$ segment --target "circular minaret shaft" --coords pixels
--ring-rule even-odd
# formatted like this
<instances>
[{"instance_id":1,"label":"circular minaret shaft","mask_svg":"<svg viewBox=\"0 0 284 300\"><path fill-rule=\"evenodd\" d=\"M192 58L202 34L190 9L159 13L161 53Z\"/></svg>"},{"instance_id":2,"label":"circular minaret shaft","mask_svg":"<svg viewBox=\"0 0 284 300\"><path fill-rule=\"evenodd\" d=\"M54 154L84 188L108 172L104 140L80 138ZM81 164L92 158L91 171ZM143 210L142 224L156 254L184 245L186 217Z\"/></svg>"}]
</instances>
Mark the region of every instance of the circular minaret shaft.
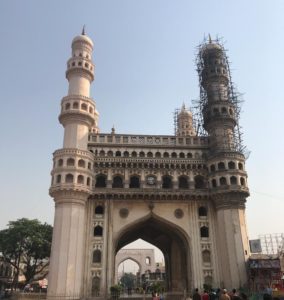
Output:
<instances>
[{"instance_id":1,"label":"circular minaret shaft","mask_svg":"<svg viewBox=\"0 0 284 300\"><path fill-rule=\"evenodd\" d=\"M50 190L50 195L54 198L55 204L55 211L53 237L49 275L49 279L48 298L53 300L65 298L80 299L82 291L83 265L85 238L86 203L91 191L93 176L93 156L87 149L89 131L97 130L98 113L96 109L94 101L90 98L90 85L94 78L94 65L91 60L93 47L91 39L84 34L74 37L72 44L72 57L68 60L67 65L66 77L69 82L68 95L61 100L61 111L59 119L64 128L64 139L63 148L54 152L54 167L52 171L52 184Z\"/></svg>"},{"instance_id":2,"label":"circular minaret shaft","mask_svg":"<svg viewBox=\"0 0 284 300\"><path fill-rule=\"evenodd\" d=\"M245 206L246 198L249 194L246 181L247 176L244 168L245 160L243 153L240 152L236 138L238 126L238 120L237 116L238 108L230 79L230 73L226 55L223 46L217 41L212 42L211 38L209 41L201 45L198 57L198 69L200 78L201 104L204 124L204 129L208 132L209 138L209 149L208 166L209 174L208 179L210 186L210 196L214 203L216 210L216 218L218 234L218 252L220 256L220 265L225 287L238 287L246 284L246 270L245 266L249 253L249 249L245 218Z\"/></svg>"}]
</instances>

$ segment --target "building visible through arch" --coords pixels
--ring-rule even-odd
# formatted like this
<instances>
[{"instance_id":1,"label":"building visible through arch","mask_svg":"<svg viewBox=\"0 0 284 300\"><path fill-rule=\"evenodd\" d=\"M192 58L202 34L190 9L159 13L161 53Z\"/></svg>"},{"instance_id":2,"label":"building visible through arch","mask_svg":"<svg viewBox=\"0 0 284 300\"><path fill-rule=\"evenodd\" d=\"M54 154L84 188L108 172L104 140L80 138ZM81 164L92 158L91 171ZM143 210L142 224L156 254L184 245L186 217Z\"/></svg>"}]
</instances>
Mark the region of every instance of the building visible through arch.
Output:
<instances>
[{"instance_id":1,"label":"building visible through arch","mask_svg":"<svg viewBox=\"0 0 284 300\"><path fill-rule=\"evenodd\" d=\"M94 65L92 60L93 42L84 32L72 40L72 54L67 63L66 76L69 82L68 95L62 98L59 119L64 128L63 148L55 151L50 194L55 200L55 217L49 278L48 299L79 298L107 299L110 288L115 282L117 265L114 258L124 246L140 238L161 249L165 259L166 291L167 299L178 300L191 293L193 288L202 288L204 284L230 289L247 285L246 264L249 254L249 250L245 217L245 204L248 193L244 149L240 140L239 123L239 105L231 79L229 66L223 46L217 41L209 40L200 45L197 58L197 68L200 86L200 98L198 102L198 119L194 120L193 113L184 106L177 111L175 135L118 134L113 127L110 133L100 133L98 127L98 113L95 102L90 96L90 85L94 78Z\"/></svg>"},{"instance_id":2,"label":"building visible through arch","mask_svg":"<svg viewBox=\"0 0 284 300\"><path fill-rule=\"evenodd\" d=\"M117 282L118 276L118 269L119 265L128 259L129 259L137 263L139 267L139 270L140 274L144 274L146 271L155 272L156 268L156 264L155 260L154 249L122 249L117 252L115 259L115 270L116 274L115 278L115 282Z\"/></svg>"}]
</instances>

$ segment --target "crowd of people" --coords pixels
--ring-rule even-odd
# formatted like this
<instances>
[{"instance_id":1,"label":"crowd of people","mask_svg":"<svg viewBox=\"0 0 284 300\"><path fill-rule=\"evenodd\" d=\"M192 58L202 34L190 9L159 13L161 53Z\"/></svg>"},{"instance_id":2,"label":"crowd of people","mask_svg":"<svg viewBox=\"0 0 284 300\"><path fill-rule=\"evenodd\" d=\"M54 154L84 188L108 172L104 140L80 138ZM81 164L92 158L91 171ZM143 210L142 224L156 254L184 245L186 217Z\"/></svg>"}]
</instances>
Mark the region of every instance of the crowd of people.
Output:
<instances>
[{"instance_id":1,"label":"crowd of people","mask_svg":"<svg viewBox=\"0 0 284 300\"><path fill-rule=\"evenodd\" d=\"M195 289L195 291L193 295L192 300L247 300L248 298L246 294L242 293L237 293L236 289L232 289L232 290L233 291L229 292L225 289L215 289L217 290L211 289L210 291L204 290L204 292L200 294L198 289Z\"/></svg>"}]
</instances>

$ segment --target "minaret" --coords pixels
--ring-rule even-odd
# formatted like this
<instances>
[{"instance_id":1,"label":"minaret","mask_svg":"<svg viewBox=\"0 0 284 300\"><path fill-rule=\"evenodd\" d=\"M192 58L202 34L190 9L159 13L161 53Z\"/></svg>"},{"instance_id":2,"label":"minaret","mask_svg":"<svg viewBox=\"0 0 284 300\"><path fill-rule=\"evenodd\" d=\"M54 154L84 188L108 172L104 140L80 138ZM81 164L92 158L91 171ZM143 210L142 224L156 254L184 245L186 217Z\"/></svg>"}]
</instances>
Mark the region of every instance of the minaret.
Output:
<instances>
[{"instance_id":1,"label":"minaret","mask_svg":"<svg viewBox=\"0 0 284 300\"><path fill-rule=\"evenodd\" d=\"M192 113L188 110L186 109L185 104L183 104L181 110L178 112L177 117L177 130L176 135L179 136L195 136L196 134L195 130L193 126L193 118Z\"/></svg>"},{"instance_id":2,"label":"minaret","mask_svg":"<svg viewBox=\"0 0 284 300\"><path fill-rule=\"evenodd\" d=\"M247 280L246 275L246 261L249 255L249 248L245 217L245 206L246 198L249 194L247 183L247 175L245 169L245 158L240 146L238 127L238 114L239 108L231 81L228 61L223 47L219 42L213 41L209 37L209 41L202 45L199 52L199 61L198 68L200 80L202 111L204 123L203 125L209 136L209 145L208 166L209 174L210 196L215 205L217 214L218 248L219 260L221 264L223 283L226 288L240 287L246 284Z\"/></svg>"},{"instance_id":3,"label":"minaret","mask_svg":"<svg viewBox=\"0 0 284 300\"><path fill-rule=\"evenodd\" d=\"M94 78L94 65L92 61L93 42L83 31L81 35L75 37L72 42L72 55L67 64L66 78L68 79L69 83L68 95L61 100L61 112L58 119L64 128L64 137L63 148L54 152L54 166L52 172L52 182L50 190L50 195L54 198L55 204L55 212L51 258L49 272L49 279L48 296L50 299L70 297L74 299L80 298L82 290L83 266L83 258L85 238L85 225L86 203L91 191L93 177L92 173L93 161L93 156L87 149L88 138L89 132L98 130L97 124L98 116L94 102L90 97L90 85Z\"/></svg>"}]
</instances>

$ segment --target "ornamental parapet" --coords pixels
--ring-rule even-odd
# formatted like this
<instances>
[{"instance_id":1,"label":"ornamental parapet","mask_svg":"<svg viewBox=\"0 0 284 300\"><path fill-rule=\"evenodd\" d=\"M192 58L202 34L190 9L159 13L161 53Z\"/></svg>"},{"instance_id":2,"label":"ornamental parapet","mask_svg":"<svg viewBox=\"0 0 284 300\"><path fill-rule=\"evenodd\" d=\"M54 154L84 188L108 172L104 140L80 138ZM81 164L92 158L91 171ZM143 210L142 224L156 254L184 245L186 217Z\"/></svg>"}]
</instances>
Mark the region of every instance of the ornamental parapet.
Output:
<instances>
[{"instance_id":1,"label":"ornamental parapet","mask_svg":"<svg viewBox=\"0 0 284 300\"><path fill-rule=\"evenodd\" d=\"M220 194L211 195L211 197L214 203L217 210L226 209L245 209L246 197L247 196L243 194L245 193L235 191L230 193Z\"/></svg>"},{"instance_id":2,"label":"ornamental parapet","mask_svg":"<svg viewBox=\"0 0 284 300\"><path fill-rule=\"evenodd\" d=\"M176 146L179 147L186 147L190 146L192 148L208 148L208 137L204 136L200 137L185 137L167 136L145 135L135 135L113 134L89 134L89 144L90 146L110 144L113 145L131 145L142 146L161 147L159 146L170 147Z\"/></svg>"},{"instance_id":3,"label":"ornamental parapet","mask_svg":"<svg viewBox=\"0 0 284 300\"><path fill-rule=\"evenodd\" d=\"M74 156L78 156L82 158L86 158L90 160L93 160L93 154L88 151L84 150L82 150L75 148L63 148L56 150L53 154L53 156L58 158L62 156L70 155Z\"/></svg>"},{"instance_id":4,"label":"ornamental parapet","mask_svg":"<svg viewBox=\"0 0 284 300\"><path fill-rule=\"evenodd\" d=\"M205 200L209 198L209 194L208 189L192 190L190 192L187 190L173 190L167 191L159 189L152 189L148 188L144 189L143 188L139 189L117 189L113 188L111 189L103 188L99 188L101 189L96 188L92 195L89 197L92 199L114 199L121 200L119 199L140 200Z\"/></svg>"},{"instance_id":5,"label":"ornamental parapet","mask_svg":"<svg viewBox=\"0 0 284 300\"><path fill-rule=\"evenodd\" d=\"M86 186L85 184L69 183L58 183L60 184L55 184L51 186L49 190L49 194L53 197L59 193L62 192L66 193L67 191L72 192L79 192L84 194L91 194L91 186Z\"/></svg>"}]
</instances>

